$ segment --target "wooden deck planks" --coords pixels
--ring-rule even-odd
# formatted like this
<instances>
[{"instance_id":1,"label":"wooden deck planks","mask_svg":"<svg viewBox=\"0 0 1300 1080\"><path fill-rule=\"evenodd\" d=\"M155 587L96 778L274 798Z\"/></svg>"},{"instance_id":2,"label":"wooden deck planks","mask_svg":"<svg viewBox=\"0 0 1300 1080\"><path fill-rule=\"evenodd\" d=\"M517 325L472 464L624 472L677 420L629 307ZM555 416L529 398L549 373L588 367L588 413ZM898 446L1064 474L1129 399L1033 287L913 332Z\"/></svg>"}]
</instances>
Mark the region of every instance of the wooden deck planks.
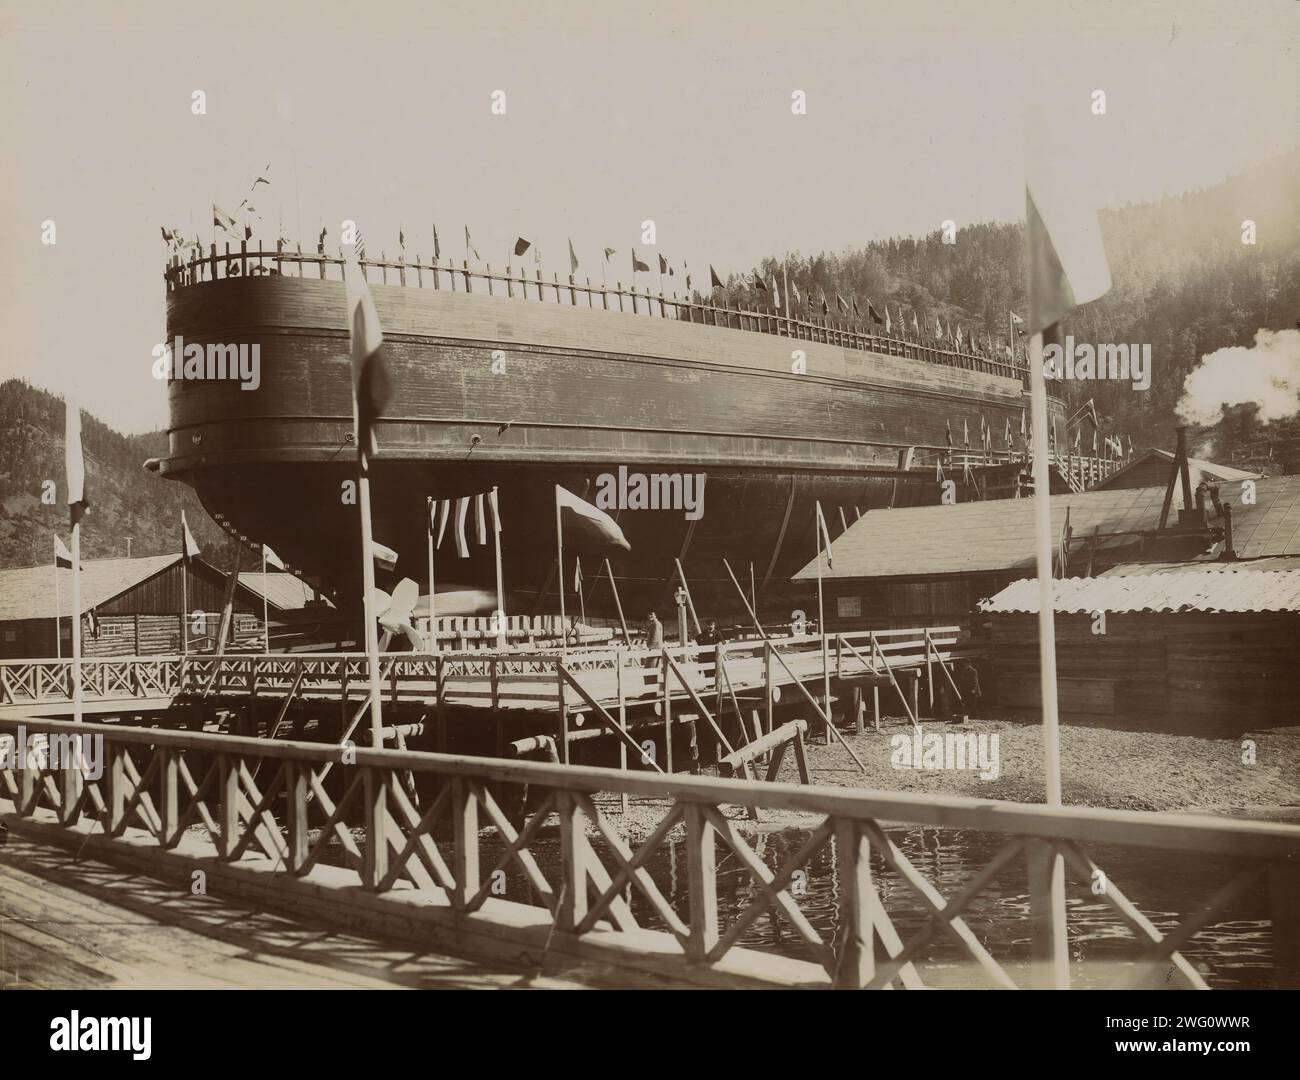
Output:
<instances>
[{"instance_id":1,"label":"wooden deck planks","mask_svg":"<svg viewBox=\"0 0 1300 1080\"><path fill-rule=\"evenodd\" d=\"M0 988L311 989L490 988L518 987L581 988L575 982L479 965L462 959L423 952L251 910L214 897L193 896L134 873L69 855L11 835L0 853Z\"/></svg>"}]
</instances>

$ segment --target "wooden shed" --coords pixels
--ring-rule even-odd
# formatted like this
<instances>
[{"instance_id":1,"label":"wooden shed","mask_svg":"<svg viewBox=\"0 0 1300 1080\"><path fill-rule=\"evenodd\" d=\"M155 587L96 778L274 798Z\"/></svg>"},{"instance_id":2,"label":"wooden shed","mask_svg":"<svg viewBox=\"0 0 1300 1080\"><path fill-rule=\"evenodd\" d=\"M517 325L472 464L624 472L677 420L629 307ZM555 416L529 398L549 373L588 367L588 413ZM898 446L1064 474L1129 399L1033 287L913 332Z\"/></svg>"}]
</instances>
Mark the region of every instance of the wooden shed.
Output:
<instances>
[{"instance_id":1,"label":"wooden shed","mask_svg":"<svg viewBox=\"0 0 1300 1080\"><path fill-rule=\"evenodd\" d=\"M148 557L83 561L81 619L83 656L175 654L181 651L182 609L190 613L185 622L186 648L197 652L209 647L218 628L224 602L226 575L198 556L184 561L179 553ZM72 570L49 565L0 571L0 658L69 656L71 652ZM262 633L262 605L259 597L241 585L236 591L232 632L237 637L254 638ZM54 636L57 618L60 637Z\"/></svg>"},{"instance_id":2,"label":"wooden shed","mask_svg":"<svg viewBox=\"0 0 1300 1080\"><path fill-rule=\"evenodd\" d=\"M1300 569L1254 570L1247 564L1218 563L1174 566L1143 574L1142 567L1120 567L1098 578L1070 578L1053 582L1060 713L1109 717L1161 717L1176 726L1241 730L1266 723L1296 723L1300 688ZM1036 579L1015 582L979 607L989 618L993 699L1001 708L1038 710L1040 701Z\"/></svg>"}]
</instances>

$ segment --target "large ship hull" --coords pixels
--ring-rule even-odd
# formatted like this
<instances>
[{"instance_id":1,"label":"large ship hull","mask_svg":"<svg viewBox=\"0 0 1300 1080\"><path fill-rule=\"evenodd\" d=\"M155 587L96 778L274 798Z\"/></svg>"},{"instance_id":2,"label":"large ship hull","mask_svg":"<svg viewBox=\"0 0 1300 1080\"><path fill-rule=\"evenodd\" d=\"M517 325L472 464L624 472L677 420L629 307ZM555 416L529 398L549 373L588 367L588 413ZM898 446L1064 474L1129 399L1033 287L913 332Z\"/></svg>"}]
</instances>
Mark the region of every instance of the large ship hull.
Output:
<instances>
[{"instance_id":1,"label":"large ship hull","mask_svg":"<svg viewBox=\"0 0 1300 1080\"><path fill-rule=\"evenodd\" d=\"M835 531L867 509L938 501L935 466L899 468L906 447L943 448L948 432L1019 429L1025 397L1018 378L788 337L582 306L372 283L393 395L378 428L380 454L371 464L374 536L399 553L398 574L426 583L426 501L499 488L506 586L514 605L555 606L555 483L593 501L600 475L632 472L704 475L703 514L692 522L681 509L611 509L631 544L631 552L585 550L575 538L565 552L609 558L630 618L669 599L675 560L683 562L699 605L738 606L722 558L745 580L752 571L766 609L785 604L784 581L815 552L812 505L819 499ZM359 527L353 481L356 475L344 286L338 281L270 276L217 280L175 288L168 295L168 335L186 343L259 346L260 384L247 391L235 379L172 380L170 449L161 471L193 485L210 512L350 598L359 592ZM495 577L492 551L472 540L464 560L446 537L436 559L437 585L489 586ZM594 588L593 605L609 608L608 586ZM591 588L599 564L589 558L585 579Z\"/></svg>"}]
</instances>

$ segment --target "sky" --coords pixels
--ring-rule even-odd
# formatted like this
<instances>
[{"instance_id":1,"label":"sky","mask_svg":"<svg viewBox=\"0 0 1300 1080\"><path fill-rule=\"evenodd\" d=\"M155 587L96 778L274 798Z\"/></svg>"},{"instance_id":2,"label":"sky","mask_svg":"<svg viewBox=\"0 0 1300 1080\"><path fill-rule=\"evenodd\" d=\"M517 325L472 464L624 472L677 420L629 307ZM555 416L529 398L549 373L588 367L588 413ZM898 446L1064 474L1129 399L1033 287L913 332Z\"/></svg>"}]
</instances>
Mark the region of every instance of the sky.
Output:
<instances>
[{"instance_id":1,"label":"sky","mask_svg":"<svg viewBox=\"0 0 1300 1080\"><path fill-rule=\"evenodd\" d=\"M617 276L626 281L630 246L703 273L745 271L768 253L838 251L887 236L928 234L944 222L1023 221L1026 104L1053 101L1074 170L1101 205L1122 205L1206 186L1300 143L1300 4L1290 0L1019 3L1015 0L784 2L499 2L477 5L382 0L207 4L126 0L101 4L0 0L0 143L7 166L0 178L0 311L6 327L0 373L78 397L89 411L127 433L166 426L166 387L152 378L153 347L165 336L162 224L212 241L211 204L233 211L269 162L270 187L258 187L259 238L283 233L312 251L322 224L336 245L342 219L360 223L370 252L396 253L399 226L407 233L407 254L430 254L435 223L447 253L462 257L465 224L484 260L500 266L517 235L540 244L545 271L566 273L570 237L586 274L598 279L603 248L616 247ZM642 221L656 222L657 247L640 244ZM1091 114L1093 90L1106 91L1106 115ZM805 91L807 114L792 114L792 91ZM193 91L206 94L206 115L192 113ZM495 90L505 91L506 115L491 112ZM56 244L41 243L43 222L55 222Z\"/></svg>"}]
</instances>

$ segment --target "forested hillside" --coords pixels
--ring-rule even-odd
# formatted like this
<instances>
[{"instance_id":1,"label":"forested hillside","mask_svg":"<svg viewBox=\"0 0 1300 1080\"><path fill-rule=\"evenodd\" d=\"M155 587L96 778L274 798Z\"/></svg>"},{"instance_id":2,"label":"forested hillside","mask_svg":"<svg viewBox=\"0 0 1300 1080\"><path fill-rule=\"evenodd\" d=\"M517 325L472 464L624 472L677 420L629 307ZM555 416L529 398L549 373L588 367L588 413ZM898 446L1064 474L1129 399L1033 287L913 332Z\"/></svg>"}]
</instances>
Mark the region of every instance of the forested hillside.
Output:
<instances>
[{"instance_id":1,"label":"forested hillside","mask_svg":"<svg viewBox=\"0 0 1300 1080\"><path fill-rule=\"evenodd\" d=\"M1114 284L1108 295L1078 311L1067 328L1080 341L1152 344L1153 385L1144 393L1125 385L1098 383L1066 387L1076 403L1092 395L1111 429L1131 434L1135 445L1168 445L1184 380L1202 356L1228 345L1251 346L1257 328L1288 329L1300 321L1300 154L1300 149L1269 161L1216 187L1150 203L1101 211L1101 224ZM925 237L888 240L841 253L766 259L760 268L769 281L786 271L805 299L826 294L834 311L834 293L889 303L896 322L900 305L933 326L934 316L1001 341L1007 333L1009 309L1025 314L1023 225L979 224L958 229L955 244L944 244L938 231ZM1266 426L1256 423L1250 406L1233 408L1216 428L1197 432L1196 446L1225 460L1294 458L1300 449L1300 426L1294 418ZM732 294L755 303L765 303L765 295L739 285ZM1256 244L1242 244L1242 222L1255 222Z\"/></svg>"},{"instance_id":2,"label":"forested hillside","mask_svg":"<svg viewBox=\"0 0 1300 1080\"><path fill-rule=\"evenodd\" d=\"M82 558L125 557L129 535L133 555L152 555L180 551L180 514L183 509L204 555L226 568L237 546L207 515L193 491L184 484L168 481L142 467L147 458L161 456L167 445L162 431L128 437L112 430L87 411L83 415L83 442L91 507L82 527ZM67 542L69 531L64 460L64 404L61 398L13 378L0 384L0 567L35 565L53 560L52 535L56 533ZM49 506L41 500L46 480L54 481L58 502Z\"/></svg>"}]
</instances>

